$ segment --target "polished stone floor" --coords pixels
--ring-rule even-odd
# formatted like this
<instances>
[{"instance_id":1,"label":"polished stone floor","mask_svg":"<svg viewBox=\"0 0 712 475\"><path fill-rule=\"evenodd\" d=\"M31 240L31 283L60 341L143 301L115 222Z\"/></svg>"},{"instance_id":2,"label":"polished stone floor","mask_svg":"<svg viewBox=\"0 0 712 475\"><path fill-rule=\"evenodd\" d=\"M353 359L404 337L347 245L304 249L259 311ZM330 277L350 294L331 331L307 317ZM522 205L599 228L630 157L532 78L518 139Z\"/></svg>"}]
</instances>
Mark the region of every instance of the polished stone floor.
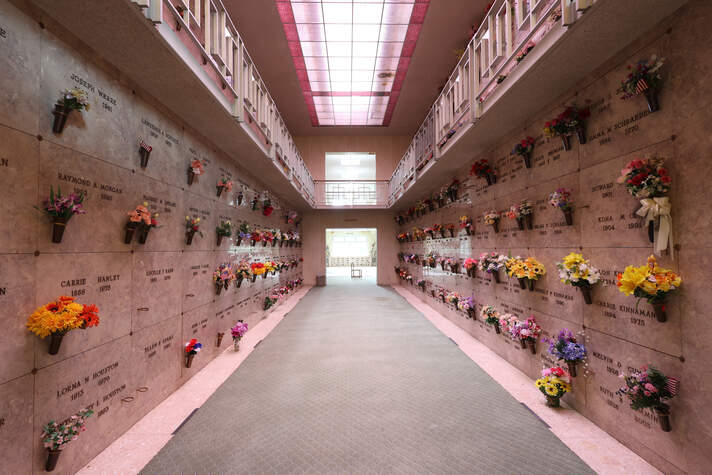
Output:
<instances>
[{"instance_id":1,"label":"polished stone floor","mask_svg":"<svg viewBox=\"0 0 712 475\"><path fill-rule=\"evenodd\" d=\"M468 473L505 474L594 473L590 468L549 430L546 425L489 376L423 316L392 289L342 278L333 278L327 287L312 289L228 379L224 384L199 408L143 470L145 474L212 473L277 474L299 473L460 474Z\"/></svg>"}]
</instances>

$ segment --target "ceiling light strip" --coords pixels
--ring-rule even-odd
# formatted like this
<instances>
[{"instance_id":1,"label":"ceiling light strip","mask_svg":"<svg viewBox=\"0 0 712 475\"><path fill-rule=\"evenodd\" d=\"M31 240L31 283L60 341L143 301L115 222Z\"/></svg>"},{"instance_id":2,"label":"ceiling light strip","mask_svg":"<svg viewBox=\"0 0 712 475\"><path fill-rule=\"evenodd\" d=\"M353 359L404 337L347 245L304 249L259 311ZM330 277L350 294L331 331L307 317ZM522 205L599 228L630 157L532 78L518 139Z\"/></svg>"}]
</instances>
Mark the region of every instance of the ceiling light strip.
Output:
<instances>
[{"instance_id":1,"label":"ceiling light strip","mask_svg":"<svg viewBox=\"0 0 712 475\"><path fill-rule=\"evenodd\" d=\"M280 16L285 34L298 78L303 94L312 126L319 126L319 123L308 77L302 49L290 0L276 0L278 12Z\"/></svg>"},{"instance_id":2,"label":"ceiling light strip","mask_svg":"<svg viewBox=\"0 0 712 475\"><path fill-rule=\"evenodd\" d=\"M416 44L429 6L430 0L417 0L412 11L405 40L399 61L387 108L384 117L383 126L389 126L397 103L402 85L405 79Z\"/></svg>"}]
</instances>

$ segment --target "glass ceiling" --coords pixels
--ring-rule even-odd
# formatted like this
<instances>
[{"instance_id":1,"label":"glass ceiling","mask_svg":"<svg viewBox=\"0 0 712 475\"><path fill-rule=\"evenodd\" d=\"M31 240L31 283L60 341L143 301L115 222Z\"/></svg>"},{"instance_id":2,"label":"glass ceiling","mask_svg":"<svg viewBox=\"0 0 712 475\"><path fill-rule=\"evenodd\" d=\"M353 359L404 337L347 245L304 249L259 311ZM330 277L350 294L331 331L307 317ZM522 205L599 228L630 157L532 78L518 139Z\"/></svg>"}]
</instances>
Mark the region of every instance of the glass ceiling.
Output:
<instances>
[{"instance_id":1,"label":"glass ceiling","mask_svg":"<svg viewBox=\"0 0 712 475\"><path fill-rule=\"evenodd\" d=\"M297 73L314 126L388 126L430 1L428 0L276 0Z\"/></svg>"}]
</instances>

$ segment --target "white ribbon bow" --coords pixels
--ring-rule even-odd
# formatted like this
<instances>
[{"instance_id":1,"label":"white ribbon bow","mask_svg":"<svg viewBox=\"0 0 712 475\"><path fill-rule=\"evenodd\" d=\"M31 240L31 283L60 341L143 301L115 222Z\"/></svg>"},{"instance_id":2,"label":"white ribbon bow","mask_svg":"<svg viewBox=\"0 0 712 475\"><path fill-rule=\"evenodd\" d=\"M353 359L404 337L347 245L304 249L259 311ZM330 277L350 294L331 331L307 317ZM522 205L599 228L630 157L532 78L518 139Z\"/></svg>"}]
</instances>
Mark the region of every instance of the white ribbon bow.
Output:
<instances>
[{"instance_id":1,"label":"white ribbon bow","mask_svg":"<svg viewBox=\"0 0 712 475\"><path fill-rule=\"evenodd\" d=\"M654 237L654 252L658 255L669 247L672 255L673 243L671 210L671 206L668 197L658 197L654 198L648 198L640 200L641 208L635 213L639 216L645 218L645 223L654 222L659 218L659 228Z\"/></svg>"}]
</instances>

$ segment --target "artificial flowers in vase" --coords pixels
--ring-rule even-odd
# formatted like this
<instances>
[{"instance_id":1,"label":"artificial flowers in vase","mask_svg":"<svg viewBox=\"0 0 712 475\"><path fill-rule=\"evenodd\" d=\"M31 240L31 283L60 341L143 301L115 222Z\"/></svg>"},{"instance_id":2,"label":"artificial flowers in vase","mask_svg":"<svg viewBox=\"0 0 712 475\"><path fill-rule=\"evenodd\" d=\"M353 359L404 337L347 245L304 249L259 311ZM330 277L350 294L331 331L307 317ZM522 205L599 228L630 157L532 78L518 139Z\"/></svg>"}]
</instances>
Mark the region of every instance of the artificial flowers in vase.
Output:
<instances>
[{"instance_id":1,"label":"artificial flowers in vase","mask_svg":"<svg viewBox=\"0 0 712 475\"><path fill-rule=\"evenodd\" d=\"M499 321L500 321L499 314L495 307L491 305L487 306L483 306L480 312L480 314L486 324L490 325L494 327L497 334L500 334L501 332Z\"/></svg>"},{"instance_id":2,"label":"artificial flowers in vase","mask_svg":"<svg viewBox=\"0 0 712 475\"><path fill-rule=\"evenodd\" d=\"M663 66L665 59L653 55L650 59L641 61L635 66L628 66L630 72L626 78L621 81L621 85L617 92L621 95L621 99L628 99L640 95L644 95L647 102L648 108L651 113L659 110L659 105L657 96L662 78L659 70Z\"/></svg>"},{"instance_id":3,"label":"artificial flowers in vase","mask_svg":"<svg viewBox=\"0 0 712 475\"><path fill-rule=\"evenodd\" d=\"M44 200L41 208L35 207L48 215L52 221L53 225L52 243L61 243L63 235L66 225L74 214L86 214L83 204L86 196L83 191L78 194L72 193L66 197L62 196L59 186L56 195L50 186L50 193L48 198Z\"/></svg>"},{"instance_id":4,"label":"artificial flowers in vase","mask_svg":"<svg viewBox=\"0 0 712 475\"><path fill-rule=\"evenodd\" d=\"M90 106L86 92L77 88L67 89L61 92L61 96L54 107L53 113L54 117L53 126L53 133L58 134L62 133L68 117L73 110L80 112L83 110L89 110Z\"/></svg>"},{"instance_id":5,"label":"artificial flowers in vase","mask_svg":"<svg viewBox=\"0 0 712 475\"><path fill-rule=\"evenodd\" d=\"M70 331L77 329L85 329L99 325L98 308L92 304L88 305L76 303L74 297L60 296L57 300L46 304L36 309L29 317L26 326L31 332L42 338L50 336L49 354L54 355L58 353L64 336Z\"/></svg>"},{"instance_id":6,"label":"artificial flowers in vase","mask_svg":"<svg viewBox=\"0 0 712 475\"><path fill-rule=\"evenodd\" d=\"M567 392L571 391L571 385L566 379L567 375L563 368L556 366L558 367L547 368L542 370L541 377L535 381L536 386L546 397L546 405L550 407L560 407L560 398Z\"/></svg>"},{"instance_id":7,"label":"artificial flowers in vase","mask_svg":"<svg viewBox=\"0 0 712 475\"><path fill-rule=\"evenodd\" d=\"M200 218L196 217L192 218L186 215L186 244L191 245L195 234L198 233L202 237L203 235L201 230L200 232Z\"/></svg>"},{"instance_id":8,"label":"artificial flowers in vase","mask_svg":"<svg viewBox=\"0 0 712 475\"><path fill-rule=\"evenodd\" d=\"M500 213L493 210L485 212L483 218L483 222L487 225L493 226L494 233L498 233L498 227L500 219Z\"/></svg>"},{"instance_id":9,"label":"artificial flowers in vase","mask_svg":"<svg viewBox=\"0 0 712 475\"><path fill-rule=\"evenodd\" d=\"M647 259L647 264L639 267L627 266L624 272L617 275L617 286L620 292L637 297L639 303L641 299L645 299L653 306L656 319L660 322L667 321L666 306L668 294L681 286L682 278L671 270L659 267L656 258L652 255Z\"/></svg>"},{"instance_id":10,"label":"artificial flowers in vase","mask_svg":"<svg viewBox=\"0 0 712 475\"><path fill-rule=\"evenodd\" d=\"M470 171L470 175L473 175L479 178L485 178L489 187L497 181L497 176L496 172L489 164L488 159L481 159L473 164Z\"/></svg>"},{"instance_id":11,"label":"artificial flowers in vase","mask_svg":"<svg viewBox=\"0 0 712 475\"><path fill-rule=\"evenodd\" d=\"M647 225L649 242L654 243L654 251L658 254L673 246L672 230L671 205L669 199L666 195L670 191L671 179L667 170L663 165L663 159L658 158L650 159L636 159L627 164L625 168L621 170L621 176L617 179L618 183L624 184L631 195L640 199L641 208L636 211L636 215L645 219Z\"/></svg>"},{"instance_id":12,"label":"artificial flowers in vase","mask_svg":"<svg viewBox=\"0 0 712 475\"><path fill-rule=\"evenodd\" d=\"M666 401L676 396L679 390L679 382L677 378L668 377L659 370L649 365L638 370L634 370L630 375L620 374L626 385L617 391L618 395L628 397L632 410L639 411L649 408L654 411L658 419L661 429L665 432L671 432L670 417L670 408Z\"/></svg>"},{"instance_id":13,"label":"artificial flowers in vase","mask_svg":"<svg viewBox=\"0 0 712 475\"><path fill-rule=\"evenodd\" d=\"M191 163L188 169L188 185L192 185L196 176L202 175L205 171L204 167L201 161L195 158Z\"/></svg>"},{"instance_id":14,"label":"artificial flowers in vase","mask_svg":"<svg viewBox=\"0 0 712 475\"><path fill-rule=\"evenodd\" d=\"M48 455L45 467L45 471L50 472L55 469L60 455L65 445L72 441L77 440L80 434L86 430L86 420L95 413L92 409L84 408L61 423L52 420L43 427L41 438L44 446L47 450Z\"/></svg>"},{"instance_id":15,"label":"artificial flowers in vase","mask_svg":"<svg viewBox=\"0 0 712 475\"><path fill-rule=\"evenodd\" d=\"M191 368L192 362L195 355L202 350L202 344L197 341L197 339L192 339L185 345L186 363L186 368Z\"/></svg>"},{"instance_id":16,"label":"artificial flowers in vase","mask_svg":"<svg viewBox=\"0 0 712 475\"><path fill-rule=\"evenodd\" d=\"M590 115L589 107L580 109L575 106L569 106L560 114L555 118L545 123L544 134L551 136L560 136L564 149L568 151L571 147L569 137L572 134L576 134L581 145L586 144L585 121Z\"/></svg>"},{"instance_id":17,"label":"artificial flowers in vase","mask_svg":"<svg viewBox=\"0 0 712 475\"><path fill-rule=\"evenodd\" d=\"M239 351L239 344L241 340L245 334L248 330L248 324L242 320L238 320L238 321L231 329L231 334L233 339L234 351Z\"/></svg>"},{"instance_id":18,"label":"artificial flowers in vase","mask_svg":"<svg viewBox=\"0 0 712 475\"><path fill-rule=\"evenodd\" d=\"M571 190L564 188L560 188L550 194L548 198L550 206L562 210L567 225L573 225L573 201L571 197Z\"/></svg>"},{"instance_id":19,"label":"artificial flowers in vase","mask_svg":"<svg viewBox=\"0 0 712 475\"><path fill-rule=\"evenodd\" d=\"M216 227L217 244L218 248L221 244L224 237L228 237L228 238L232 236L232 226L231 221L221 221L221 224Z\"/></svg>"},{"instance_id":20,"label":"artificial flowers in vase","mask_svg":"<svg viewBox=\"0 0 712 475\"><path fill-rule=\"evenodd\" d=\"M562 283L579 288L583 294L585 303L589 305L592 304L592 299L591 290L593 285L600 281L600 270L593 266L584 258L582 254L572 252L563 258L561 262L555 263L559 271L559 276Z\"/></svg>"},{"instance_id":21,"label":"artificial flowers in vase","mask_svg":"<svg viewBox=\"0 0 712 475\"><path fill-rule=\"evenodd\" d=\"M216 185L217 198L218 197L220 197L223 191L227 191L228 193L232 190L233 184L233 182L224 176L222 176L218 181Z\"/></svg>"},{"instance_id":22,"label":"artificial flowers in vase","mask_svg":"<svg viewBox=\"0 0 712 475\"><path fill-rule=\"evenodd\" d=\"M531 157L534 147L535 141L533 137L528 136L515 145L512 153L521 156L524 160L525 166L527 169L531 168Z\"/></svg>"},{"instance_id":23,"label":"artificial flowers in vase","mask_svg":"<svg viewBox=\"0 0 712 475\"><path fill-rule=\"evenodd\" d=\"M578 342L572 332L568 329L562 329L555 339L544 339L549 345L549 353L553 356L560 360L564 360L567 364L570 376L576 378L576 365L586 357L587 351L584 345Z\"/></svg>"}]
</instances>

